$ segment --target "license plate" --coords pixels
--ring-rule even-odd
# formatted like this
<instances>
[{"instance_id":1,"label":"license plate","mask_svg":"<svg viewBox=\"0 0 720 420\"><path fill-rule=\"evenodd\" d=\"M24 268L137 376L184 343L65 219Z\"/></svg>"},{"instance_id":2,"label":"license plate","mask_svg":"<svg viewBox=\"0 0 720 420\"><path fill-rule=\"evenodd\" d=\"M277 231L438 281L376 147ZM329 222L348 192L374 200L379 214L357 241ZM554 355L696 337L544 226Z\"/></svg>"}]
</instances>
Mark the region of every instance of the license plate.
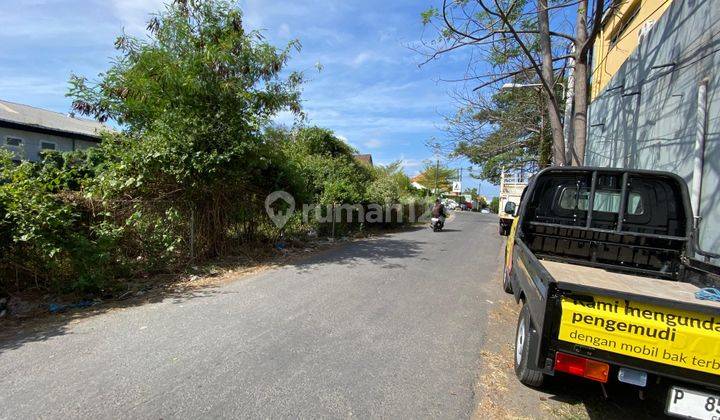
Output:
<instances>
[{"instance_id":1,"label":"license plate","mask_svg":"<svg viewBox=\"0 0 720 420\"><path fill-rule=\"evenodd\" d=\"M666 412L668 414L680 417L706 420L716 420L720 419L720 396L678 387L672 387L669 393Z\"/></svg>"}]
</instances>

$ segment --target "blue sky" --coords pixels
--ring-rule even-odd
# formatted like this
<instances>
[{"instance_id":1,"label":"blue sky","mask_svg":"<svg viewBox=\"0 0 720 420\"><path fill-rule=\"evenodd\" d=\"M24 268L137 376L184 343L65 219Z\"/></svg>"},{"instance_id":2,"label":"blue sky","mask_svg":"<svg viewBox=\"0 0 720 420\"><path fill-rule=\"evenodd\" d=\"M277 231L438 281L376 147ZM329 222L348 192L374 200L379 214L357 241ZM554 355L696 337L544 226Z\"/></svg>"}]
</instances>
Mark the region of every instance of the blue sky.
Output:
<instances>
[{"instance_id":1,"label":"blue sky","mask_svg":"<svg viewBox=\"0 0 720 420\"><path fill-rule=\"evenodd\" d=\"M447 93L457 86L438 80L459 77L464 73L467 60L465 53L449 56L418 68L423 57L409 48L424 36L419 13L430 6L439 4L439 0L369 1L355 0L241 0L238 4L245 14L245 24L254 29L261 29L269 41L280 46L292 39L299 39L303 50L294 56L289 65L289 69L306 71L308 79L302 96L309 123L329 128L363 153L371 153L376 163L386 164L401 159L407 173L412 176L422 168L423 162L434 157L425 144L430 138L443 138L443 116L452 113L455 104ZM65 95L70 72L92 77L105 70L114 54L113 42L122 29L133 35L143 35L148 14L162 8L162 0L20 0L4 7L0 19L0 98L63 112L70 111L70 101ZM483 183L483 194L495 195L498 189ZM463 186L477 186L478 181L465 176ZM454 161L447 164L452 167L469 167L468 162ZM278 122L291 122L290 115L278 115ZM322 72L314 70L317 63L323 66Z\"/></svg>"}]
</instances>

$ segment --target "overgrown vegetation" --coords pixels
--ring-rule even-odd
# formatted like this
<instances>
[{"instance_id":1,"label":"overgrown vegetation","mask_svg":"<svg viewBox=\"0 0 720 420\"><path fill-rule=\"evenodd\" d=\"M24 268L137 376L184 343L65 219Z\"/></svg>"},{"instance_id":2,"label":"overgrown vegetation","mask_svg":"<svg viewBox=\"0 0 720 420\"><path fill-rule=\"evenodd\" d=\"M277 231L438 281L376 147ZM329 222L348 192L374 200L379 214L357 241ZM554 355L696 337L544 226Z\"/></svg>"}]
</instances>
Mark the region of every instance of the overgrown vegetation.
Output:
<instances>
[{"instance_id":1,"label":"overgrown vegetation","mask_svg":"<svg viewBox=\"0 0 720 420\"><path fill-rule=\"evenodd\" d=\"M278 49L265 41L260 33L243 29L242 12L228 3L205 0L178 0L150 20L147 38L119 37L116 43L118 54L110 68L95 81L72 75L69 93L76 111L102 121L115 120L122 130L105 132L100 147L82 152L47 154L41 163L13 163L8 153L0 158L0 244L2 248L0 293L31 288L61 292L100 292L110 280L179 269L196 262L234 253L250 244L275 243L278 239L326 230L322 223L303 223L299 208L283 230L272 224L264 209L264 198L272 191L285 190L300 203L338 204L343 203L398 203L410 198L410 183L397 164L372 168L353 159L354 150L327 130L316 127L298 127L292 130L271 127L272 116L286 109L301 117L300 94L303 75L284 69L293 51L301 49L296 41ZM340 224L341 231L365 228L360 220Z\"/></svg>"}]
</instances>

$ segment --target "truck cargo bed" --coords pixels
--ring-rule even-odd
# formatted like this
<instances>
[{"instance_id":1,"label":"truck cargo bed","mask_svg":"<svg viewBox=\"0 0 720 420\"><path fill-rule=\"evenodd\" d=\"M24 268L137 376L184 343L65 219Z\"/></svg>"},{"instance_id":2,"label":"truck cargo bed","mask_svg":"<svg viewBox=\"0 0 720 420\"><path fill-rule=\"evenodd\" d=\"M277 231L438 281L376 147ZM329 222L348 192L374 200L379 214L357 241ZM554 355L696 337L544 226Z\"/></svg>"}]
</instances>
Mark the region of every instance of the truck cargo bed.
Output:
<instances>
[{"instance_id":1,"label":"truck cargo bed","mask_svg":"<svg viewBox=\"0 0 720 420\"><path fill-rule=\"evenodd\" d=\"M540 260L541 264L556 281L560 289L565 290L596 293L602 295L633 299L690 310L694 310L714 314L720 313L720 302L700 300L695 297L695 293L699 288L689 283L668 280L664 280L613 272L600 268L558 262L547 260Z\"/></svg>"}]
</instances>

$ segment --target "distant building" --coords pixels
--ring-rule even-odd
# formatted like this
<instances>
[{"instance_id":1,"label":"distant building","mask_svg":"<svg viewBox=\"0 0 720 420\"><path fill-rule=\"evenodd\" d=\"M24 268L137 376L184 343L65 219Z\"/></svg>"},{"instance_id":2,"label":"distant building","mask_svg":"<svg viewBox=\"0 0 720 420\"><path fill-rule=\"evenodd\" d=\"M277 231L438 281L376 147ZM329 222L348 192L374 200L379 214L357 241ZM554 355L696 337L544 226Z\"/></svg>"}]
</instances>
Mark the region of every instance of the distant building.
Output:
<instances>
[{"instance_id":1,"label":"distant building","mask_svg":"<svg viewBox=\"0 0 720 420\"><path fill-rule=\"evenodd\" d=\"M95 121L68 116L63 114L16 103L0 100L0 146L14 152L17 160L39 161L41 152L45 150L72 151L96 146L100 140L100 131L109 130L107 126Z\"/></svg>"},{"instance_id":2,"label":"distant building","mask_svg":"<svg viewBox=\"0 0 720 420\"><path fill-rule=\"evenodd\" d=\"M601 29L595 39L593 50L591 85L591 100L595 98L603 89L638 45L641 32L647 31L663 14L671 4L672 0L629 0L620 2L617 10L613 13L608 13L604 16Z\"/></svg>"},{"instance_id":3,"label":"distant building","mask_svg":"<svg viewBox=\"0 0 720 420\"><path fill-rule=\"evenodd\" d=\"M356 154L354 156L357 161L368 165L372 167L373 165L372 155L370 154Z\"/></svg>"},{"instance_id":4,"label":"distant building","mask_svg":"<svg viewBox=\"0 0 720 420\"><path fill-rule=\"evenodd\" d=\"M422 174L419 174L412 178L411 179L411 185L415 188L419 190L424 190L428 188L419 182L419 181L423 180L423 178Z\"/></svg>"}]
</instances>

